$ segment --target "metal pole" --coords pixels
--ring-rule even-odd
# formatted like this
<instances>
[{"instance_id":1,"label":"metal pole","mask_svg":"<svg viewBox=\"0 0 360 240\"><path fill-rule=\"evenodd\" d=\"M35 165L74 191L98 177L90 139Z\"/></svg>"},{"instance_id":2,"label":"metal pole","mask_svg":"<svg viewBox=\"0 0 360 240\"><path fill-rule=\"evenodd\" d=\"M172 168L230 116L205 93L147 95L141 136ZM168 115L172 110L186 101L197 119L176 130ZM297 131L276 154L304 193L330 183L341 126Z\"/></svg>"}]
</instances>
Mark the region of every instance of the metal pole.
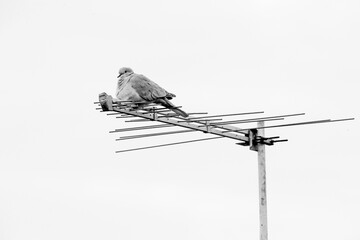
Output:
<instances>
[{"instance_id":1,"label":"metal pole","mask_svg":"<svg viewBox=\"0 0 360 240\"><path fill-rule=\"evenodd\" d=\"M265 144L259 143L258 146L258 166L259 188L259 199L260 221L260 240L266 240L268 239L267 218L267 208L266 187L266 175L265 154ZM259 121L257 125L258 125L258 136L263 136L264 138L264 128L261 128L265 125L263 121Z\"/></svg>"}]
</instances>

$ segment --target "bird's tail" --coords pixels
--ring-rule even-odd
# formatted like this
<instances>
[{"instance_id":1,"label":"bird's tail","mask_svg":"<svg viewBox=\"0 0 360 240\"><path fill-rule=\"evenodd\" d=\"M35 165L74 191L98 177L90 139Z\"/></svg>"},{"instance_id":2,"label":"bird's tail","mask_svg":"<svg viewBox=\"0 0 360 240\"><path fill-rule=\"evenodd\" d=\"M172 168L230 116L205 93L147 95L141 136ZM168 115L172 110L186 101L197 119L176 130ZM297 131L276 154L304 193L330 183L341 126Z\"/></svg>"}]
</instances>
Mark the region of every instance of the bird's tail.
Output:
<instances>
[{"instance_id":1,"label":"bird's tail","mask_svg":"<svg viewBox=\"0 0 360 240\"><path fill-rule=\"evenodd\" d=\"M190 116L187 113L181 110L171 103L168 99L164 98L159 101L160 104L176 113L177 114L181 116L186 118L186 117Z\"/></svg>"},{"instance_id":2,"label":"bird's tail","mask_svg":"<svg viewBox=\"0 0 360 240\"><path fill-rule=\"evenodd\" d=\"M170 109L173 111L177 114L182 116L183 117L187 118L189 115L185 112L177 108L172 108L174 109Z\"/></svg>"}]
</instances>

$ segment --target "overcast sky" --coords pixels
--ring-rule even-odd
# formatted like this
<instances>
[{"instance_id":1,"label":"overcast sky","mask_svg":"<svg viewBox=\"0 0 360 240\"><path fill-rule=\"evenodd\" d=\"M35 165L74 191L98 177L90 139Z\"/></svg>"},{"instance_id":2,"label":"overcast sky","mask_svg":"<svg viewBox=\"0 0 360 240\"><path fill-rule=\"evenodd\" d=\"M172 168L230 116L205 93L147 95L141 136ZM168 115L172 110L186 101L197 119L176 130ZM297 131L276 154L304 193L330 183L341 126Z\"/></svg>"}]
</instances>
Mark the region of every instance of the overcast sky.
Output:
<instances>
[{"instance_id":1,"label":"overcast sky","mask_svg":"<svg viewBox=\"0 0 360 240\"><path fill-rule=\"evenodd\" d=\"M202 1L165 1L157 0L109 1L1 0L0 5L1 124L0 179L0 240L90 239L159 240L177 239L182 240L259 239L257 161L257 154L229 139L223 139L117 154L116 150L208 137L200 133L119 142L109 131L118 128L144 125L139 123L128 123L95 110L98 93L105 92L114 95L118 68L127 66L151 79L177 96L172 102L188 112L205 112L216 114L255 111L265 111L264 116L306 112L305 116L289 118L286 122L355 117L355 121L284 128L266 129L266 136L280 136L290 141L267 147L268 207L269 239L285 240L322 239L359 240L360 190L358 138L360 131L359 120L360 36L360 1L344 0Z\"/></svg>"}]
</instances>

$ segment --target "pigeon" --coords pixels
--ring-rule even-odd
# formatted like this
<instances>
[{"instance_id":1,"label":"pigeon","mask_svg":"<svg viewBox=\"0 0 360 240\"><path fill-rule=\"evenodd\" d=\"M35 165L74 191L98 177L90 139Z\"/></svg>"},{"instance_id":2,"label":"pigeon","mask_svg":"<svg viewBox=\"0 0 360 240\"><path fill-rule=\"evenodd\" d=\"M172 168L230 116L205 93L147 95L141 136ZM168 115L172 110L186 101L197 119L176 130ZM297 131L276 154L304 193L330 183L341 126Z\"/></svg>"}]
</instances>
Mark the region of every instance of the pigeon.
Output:
<instances>
[{"instance_id":1,"label":"pigeon","mask_svg":"<svg viewBox=\"0 0 360 240\"><path fill-rule=\"evenodd\" d=\"M171 110L177 114L185 118L189 116L187 113L179 109L169 101L176 95L168 92L157 84L149 79L143 75L134 73L132 69L127 67L123 67L119 69L118 81L116 91L116 97L121 101L147 102L151 103L153 102L161 105Z\"/></svg>"}]
</instances>

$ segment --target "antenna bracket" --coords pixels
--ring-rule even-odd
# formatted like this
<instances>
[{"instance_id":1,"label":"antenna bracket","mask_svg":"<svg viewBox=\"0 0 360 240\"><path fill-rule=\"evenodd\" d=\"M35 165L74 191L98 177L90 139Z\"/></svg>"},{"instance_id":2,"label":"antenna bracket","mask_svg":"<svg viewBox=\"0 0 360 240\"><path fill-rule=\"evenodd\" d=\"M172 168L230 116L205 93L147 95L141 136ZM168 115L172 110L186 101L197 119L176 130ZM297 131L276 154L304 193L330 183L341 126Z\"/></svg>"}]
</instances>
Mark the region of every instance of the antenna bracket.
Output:
<instances>
[{"instance_id":1,"label":"antenna bracket","mask_svg":"<svg viewBox=\"0 0 360 240\"><path fill-rule=\"evenodd\" d=\"M245 146L249 146L250 150L257 151L258 151L258 147L260 143L261 144L270 145L268 146L274 145L275 142L279 142L286 141L288 140L273 140L276 139L280 138L278 137L271 137L267 138L262 136L258 136L258 130L254 128L255 129L252 129L248 130L248 134L244 135L247 136L249 140L241 143L236 143L239 145Z\"/></svg>"}]
</instances>

